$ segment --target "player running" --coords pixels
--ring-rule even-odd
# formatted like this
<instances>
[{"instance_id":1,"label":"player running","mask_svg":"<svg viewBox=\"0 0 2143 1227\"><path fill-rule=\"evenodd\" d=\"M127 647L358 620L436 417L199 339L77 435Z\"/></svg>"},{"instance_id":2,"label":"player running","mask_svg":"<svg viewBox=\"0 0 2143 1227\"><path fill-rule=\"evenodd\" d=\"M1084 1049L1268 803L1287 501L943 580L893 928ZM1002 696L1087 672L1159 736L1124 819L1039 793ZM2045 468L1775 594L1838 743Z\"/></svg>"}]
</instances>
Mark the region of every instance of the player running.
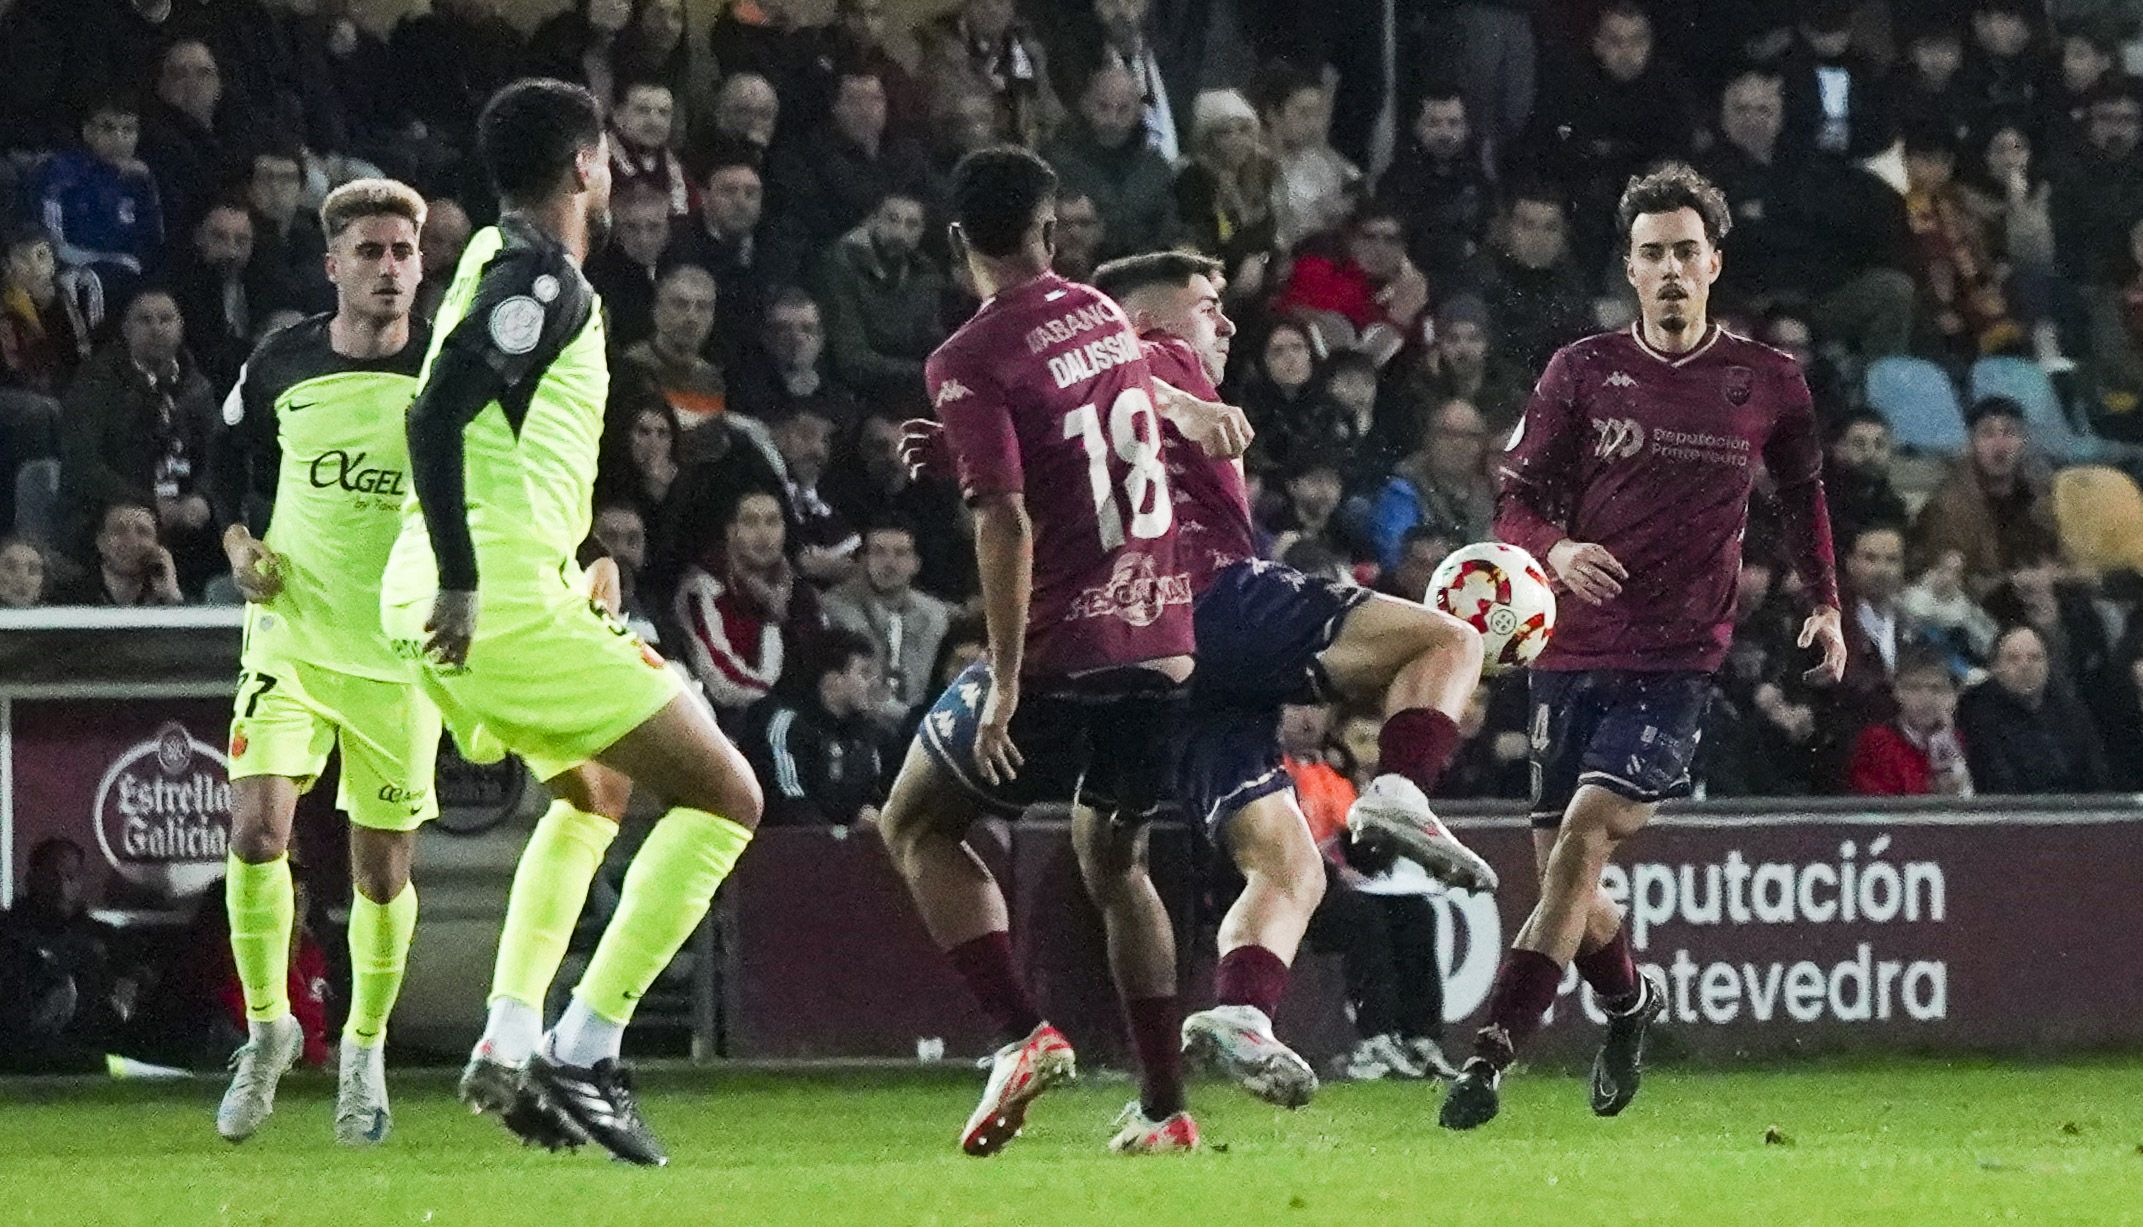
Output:
<instances>
[{"instance_id":1,"label":"player running","mask_svg":"<svg viewBox=\"0 0 2143 1227\"><path fill-rule=\"evenodd\" d=\"M1628 280L1636 290L1642 318L1628 331L1589 337L1557 352L1540 381L1505 459L1496 533L1544 561L1573 596L1531 676L1535 796L1531 807L1542 894L1499 970L1473 1051L1439 1113L1446 1128L1473 1129L1497 1115L1500 1077L1553 1002L1567 965L1573 962L1611 1020L1591 1074L1591 1108L1602 1117L1620 1113L1638 1091L1646 1031L1664 1008L1664 984L1636 969L1619 910L1600 887L1600 873L1620 843L1644 827L1664 800L1685 795L1714 672L1728 649L1743 530L1758 462L1776 479L1789 546L1815 603L1798 640L1823 652L1809 679L1837 681L1846 663L1830 531L1820 478L1821 448L1806 384L1791 357L1709 323L1706 308L1731 216L1719 190L1685 165L1672 164L1630 181L1617 208Z\"/></svg>"},{"instance_id":2,"label":"player running","mask_svg":"<svg viewBox=\"0 0 2143 1227\"><path fill-rule=\"evenodd\" d=\"M1240 463L1185 442L1185 433L1202 434L1196 410L1172 393L1190 393L1207 412L1240 413L1214 403L1234 327L1221 308L1218 261L1178 251L1115 260L1096 271L1094 285L1121 304L1144 339L1154 374L1169 390L1167 461L1194 599L1197 660L1177 794L1184 808L1226 850L1246 884L1220 926L1215 1007L1186 1018L1181 1036L1187 1053L1216 1066L1254 1095L1289 1108L1306 1103L1318 1084L1309 1065L1273 1035L1271 1020L1305 929L1324 891L1324 865L1297 804L1277 740L1281 705L1332 699L1382 705L1381 772L1349 817L1356 831L1387 835L1439 878L1468 889L1494 890L1495 873L1435 818L1426 799L1460 740L1455 719L1478 684L1483 656L1479 634L1464 622L1426 606L1315 578L1257 556Z\"/></svg>"},{"instance_id":3,"label":"player running","mask_svg":"<svg viewBox=\"0 0 2143 1227\"><path fill-rule=\"evenodd\" d=\"M637 1002L693 931L750 839L761 812L761 793L743 758L669 668L589 597L574 556L590 527L593 482L608 386L601 307L580 266L608 220L610 177L600 107L584 87L534 78L507 85L478 117L478 152L503 205L500 223L472 238L442 305L408 430L413 488L384 577L381 618L399 654L420 664L419 678L466 752L515 751L559 798L538 825L516 871L498 955L488 1024L459 1084L462 1099L534 1141L555 1141L558 1113L623 1160L658 1166L668 1157L640 1115L619 1047ZM632 861L618 907L561 1019L544 1035L540 1008L615 826L596 797L604 769L621 773L671 804Z\"/></svg>"},{"instance_id":4,"label":"player running","mask_svg":"<svg viewBox=\"0 0 2143 1227\"><path fill-rule=\"evenodd\" d=\"M250 1031L217 1114L217 1131L233 1143L250 1138L271 1114L278 1080L303 1050L303 1032L290 1010L287 987L295 893L287 854L298 796L312 787L338 744L342 766L336 805L349 816L353 890L348 932L353 991L341 1043L335 1134L345 1145L375 1145L391 1128L383 1062L386 1025L401 985L419 904L410 873L416 830L438 812L432 786L440 723L379 627L378 582L397 533L408 462L403 423L430 335L410 313L422 272L419 240L426 207L416 191L398 182L370 178L345 184L327 195L320 213L338 308L273 333L254 351L225 402L216 476L233 579L248 604L229 751L233 823L225 886L232 952L245 999ZM263 540L246 528L247 502L272 489L273 515Z\"/></svg>"},{"instance_id":5,"label":"player running","mask_svg":"<svg viewBox=\"0 0 2143 1227\"><path fill-rule=\"evenodd\" d=\"M1191 665L1190 579L1177 559L1175 520L1147 361L1120 308L1094 290L1051 274L1056 175L1029 151L997 147L968 155L955 170L953 244L987 301L927 362L926 378L963 493L974 512L990 657L959 676L928 712L883 810L882 830L928 928L1008 1042L992 1057L985 1096L960 1137L968 1154L992 1155L1016 1136L1031 1100L1076 1072L1071 1044L1040 1016L1013 967L1004 894L963 837L983 814L1014 816L1031 803L1071 801L1080 872L1105 919L1110 963L1142 1071L1140 1098L1126 1109L1110 1148L1122 1154L1195 1149L1199 1133L1186 1108L1179 1049L1173 929L1146 869L1146 820L1161 806Z\"/></svg>"}]
</instances>

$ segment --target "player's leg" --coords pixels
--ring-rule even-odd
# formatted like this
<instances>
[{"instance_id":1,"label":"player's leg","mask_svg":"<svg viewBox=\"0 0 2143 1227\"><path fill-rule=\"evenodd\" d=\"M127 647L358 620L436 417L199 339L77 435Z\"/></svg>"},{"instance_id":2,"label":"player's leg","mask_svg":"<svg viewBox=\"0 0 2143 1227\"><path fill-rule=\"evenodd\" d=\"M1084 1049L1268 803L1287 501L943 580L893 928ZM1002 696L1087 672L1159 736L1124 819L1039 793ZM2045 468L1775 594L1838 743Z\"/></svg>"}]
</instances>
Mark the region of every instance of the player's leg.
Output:
<instances>
[{"instance_id":1,"label":"player's leg","mask_svg":"<svg viewBox=\"0 0 2143 1227\"><path fill-rule=\"evenodd\" d=\"M1484 652L1479 633L1458 619L1418 603L1378 595L1342 613L1332 641L1316 659L1332 690L1352 702L1379 703L1386 718L1379 735L1379 774L1363 792L1349 816L1350 829L1377 831L1393 839L1398 848L1438 877L1467 889L1494 890L1494 870L1461 842L1434 815L1427 799L1461 741L1456 721L1480 680Z\"/></svg>"},{"instance_id":2,"label":"player's leg","mask_svg":"<svg viewBox=\"0 0 2143 1227\"><path fill-rule=\"evenodd\" d=\"M1450 1082L1458 1074L1442 1048L1444 997L1442 971L1437 954L1438 922L1436 907L1426 895L1377 896L1373 901L1382 913L1391 944L1400 1040L1403 1051L1424 1074Z\"/></svg>"},{"instance_id":3,"label":"player's leg","mask_svg":"<svg viewBox=\"0 0 2143 1227\"><path fill-rule=\"evenodd\" d=\"M1325 893L1324 865L1289 787L1254 799L1223 821L1222 840L1246 885L1224 916L1218 934L1219 959L1215 976L1216 1007L1186 1017L1182 1031L1187 1055L1214 1064L1257 1097L1290 1108L1306 1104L1319 1085L1310 1065L1274 1036L1272 1020L1307 927Z\"/></svg>"}]
</instances>

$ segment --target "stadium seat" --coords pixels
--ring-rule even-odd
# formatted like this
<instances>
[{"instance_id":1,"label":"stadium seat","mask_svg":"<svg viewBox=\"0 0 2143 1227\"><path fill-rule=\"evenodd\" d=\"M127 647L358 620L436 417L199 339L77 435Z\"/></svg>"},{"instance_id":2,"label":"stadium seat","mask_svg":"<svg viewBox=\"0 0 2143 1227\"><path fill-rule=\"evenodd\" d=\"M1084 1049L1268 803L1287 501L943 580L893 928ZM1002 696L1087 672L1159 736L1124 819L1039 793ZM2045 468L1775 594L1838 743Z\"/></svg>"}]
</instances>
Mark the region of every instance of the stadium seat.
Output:
<instances>
[{"instance_id":1,"label":"stadium seat","mask_svg":"<svg viewBox=\"0 0 2143 1227\"><path fill-rule=\"evenodd\" d=\"M2073 565L2094 575L2125 568L2143 573L2143 493L2134 480L2114 468L2096 465L2081 465L2060 470L2053 479L2054 506L2064 551Z\"/></svg>"},{"instance_id":2,"label":"stadium seat","mask_svg":"<svg viewBox=\"0 0 2143 1227\"><path fill-rule=\"evenodd\" d=\"M2088 462L2103 456L2105 441L2080 429L2070 420L2047 373L2038 363L2018 357L1984 357L1973 364L1968 379L1969 399L1974 402L1988 396L2004 396L2022 405L2032 443L2058 465Z\"/></svg>"},{"instance_id":3,"label":"stadium seat","mask_svg":"<svg viewBox=\"0 0 2143 1227\"><path fill-rule=\"evenodd\" d=\"M41 458L22 463L18 471L14 489L15 533L48 548L56 544L60 465L57 459Z\"/></svg>"},{"instance_id":4,"label":"stadium seat","mask_svg":"<svg viewBox=\"0 0 2143 1227\"><path fill-rule=\"evenodd\" d=\"M1958 455L1965 449L1967 439L1955 386L1941 368L1928 360L1906 356L1890 356L1877 359L1867 367L1865 389L1867 403L1889 423L1897 446L1910 452Z\"/></svg>"}]
</instances>

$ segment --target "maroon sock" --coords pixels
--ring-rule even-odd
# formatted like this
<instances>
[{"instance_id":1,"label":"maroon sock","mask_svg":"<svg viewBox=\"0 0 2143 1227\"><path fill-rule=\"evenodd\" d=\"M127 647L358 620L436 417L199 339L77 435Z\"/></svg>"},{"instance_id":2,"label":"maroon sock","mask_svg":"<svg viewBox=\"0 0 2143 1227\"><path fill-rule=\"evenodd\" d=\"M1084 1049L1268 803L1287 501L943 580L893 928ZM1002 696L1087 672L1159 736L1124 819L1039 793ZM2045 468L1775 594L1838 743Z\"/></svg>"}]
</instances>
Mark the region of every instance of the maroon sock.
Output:
<instances>
[{"instance_id":1,"label":"maroon sock","mask_svg":"<svg viewBox=\"0 0 2143 1227\"><path fill-rule=\"evenodd\" d=\"M1222 1005L1243 1005L1255 1007L1271 1019L1288 982L1289 966L1269 949L1256 945L1246 945L1231 950L1220 958L1216 971L1215 982L1217 1002Z\"/></svg>"},{"instance_id":2,"label":"maroon sock","mask_svg":"<svg viewBox=\"0 0 2143 1227\"><path fill-rule=\"evenodd\" d=\"M1433 708L1409 708L1388 716L1379 734L1379 772L1399 775L1415 783L1426 793L1433 793L1442 773L1462 740L1459 730L1452 718Z\"/></svg>"},{"instance_id":3,"label":"maroon sock","mask_svg":"<svg viewBox=\"0 0 2143 1227\"><path fill-rule=\"evenodd\" d=\"M1186 1107L1180 1052L1181 1015L1176 995L1124 1000L1124 1012L1141 1071L1141 1106L1148 1119L1157 1122Z\"/></svg>"},{"instance_id":4,"label":"maroon sock","mask_svg":"<svg viewBox=\"0 0 2143 1227\"><path fill-rule=\"evenodd\" d=\"M1611 1014L1621 1012L1636 1002L1640 988L1626 926L1619 926L1614 936L1596 949L1580 952L1573 962L1584 982L1591 987L1602 1008Z\"/></svg>"},{"instance_id":5,"label":"maroon sock","mask_svg":"<svg viewBox=\"0 0 2143 1227\"><path fill-rule=\"evenodd\" d=\"M994 931L952 947L945 953L971 993L997 1026L1007 1041L1025 1038L1043 1021L1015 968L1008 932Z\"/></svg>"},{"instance_id":6,"label":"maroon sock","mask_svg":"<svg viewBox=\"0 0 2143 1227\"><path fill-rule=\"evenodd\" d=\"M1513 949L1505 957L1489 996L1487 1020L1476 1039L1475 1055L1489 1059L1500 1067L1508 1065L1518 1046L1538 1031L1545 1013L1553 1004L1563 976L1563 968L1545 954L1525 949Z\"/></svg>"}]
</instances>

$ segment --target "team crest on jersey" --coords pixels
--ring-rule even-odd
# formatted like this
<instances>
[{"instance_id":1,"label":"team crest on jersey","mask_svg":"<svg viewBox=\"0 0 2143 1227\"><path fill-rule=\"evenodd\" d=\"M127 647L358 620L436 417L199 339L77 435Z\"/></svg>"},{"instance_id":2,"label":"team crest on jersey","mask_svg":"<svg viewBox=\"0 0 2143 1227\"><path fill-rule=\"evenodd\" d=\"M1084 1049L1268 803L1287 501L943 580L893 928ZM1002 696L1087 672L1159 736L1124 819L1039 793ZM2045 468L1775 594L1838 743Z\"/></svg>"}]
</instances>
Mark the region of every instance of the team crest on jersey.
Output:
<instances>
[{"instance_id":1,"label":"team crest on jersey","mask_svg":"<svg viewBox=\"0 0 2143 1227\"><path fill-rule=\"evenodd\" d=\"M506 299L493 309L488 322L490 339L502 353L516 356L532 352L540 338L544 321L543 307L534 297L523 295Z\"/></svg>"},{"instance_id":2,"label":"team crest on jersey","mask_svg":"<svg viewBox=\"0 0 2143 1227\"><path fill-rule=\"evenodd\" d=\"M1735 366L1727 369L1723 379L1723 388L1726 399L1734 406L1743 406L1749 401L1753 390L1753 371L1748 367Z\"/></svg>"},{"instance_id":3,"label":"team crest on jersey","mask_svg":"<svg viewBox=\"0 0 2143 1227\"><path fill-rule=\"evenodd\" d=\"M1633 457L1643 450L1645 442L1645 431L1641 423L1633 419L1602 418L1592 420L1592 426L1598 436L1594 453L1601 459L1611 461Z\"/></svg>"}]
</instances>

